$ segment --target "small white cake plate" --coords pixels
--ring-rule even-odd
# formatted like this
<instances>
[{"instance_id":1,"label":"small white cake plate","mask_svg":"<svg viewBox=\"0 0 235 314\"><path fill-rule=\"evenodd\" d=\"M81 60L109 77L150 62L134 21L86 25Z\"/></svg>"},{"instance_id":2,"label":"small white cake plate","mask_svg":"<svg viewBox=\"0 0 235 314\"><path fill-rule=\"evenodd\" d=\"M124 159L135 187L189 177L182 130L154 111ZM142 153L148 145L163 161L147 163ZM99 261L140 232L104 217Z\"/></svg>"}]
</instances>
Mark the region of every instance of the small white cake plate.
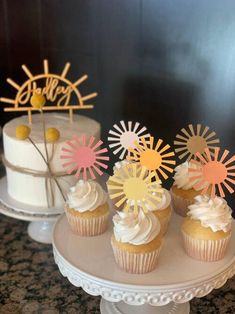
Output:
<instances>
[{"instance_id":1,"label":"small white cake plate","mask_svg":"<svg viewBox=\"0 0 235 314\"><path fill-rule=\"evenodd\" d=\"M181 245L180 226L182 218L174 214L169 226L169 230L165 236L163 248L160 256L158 268L148 274L140 275L129 274L119 269L115 262L110 242L112 231L111 222L109 229L102 235L94 237L80 237L72 232L68 223L65 215L61 215L55 225L53 233L53 248L55 260L63 276L67 277L70 282L76 287L80 287L89 294L102 297L100 305L101 314L177 314L188 314L190 310L189 301L195 297L202 297L208 294L214 289L223 286L227 280L235 274L235 222L233 225L233 235L225 258L221 261L209 263L195 260L186 255Z\"/></svg>"},{"instance_id":2,"label":"small white cake plate","mask_svg":"<svg viewBox=\"0 0 235 314\"><path fill-rule=\"evenodd\" d=\"M52 242L52 231L55 223L59 215L63 212L63 208L42 208L34 206L30 206L26 204L18 202L9 196L7 189L7 181L6 176L0 179L0 213L13 218L26 221L31 221L28 226L28 233L30 237L36 241L43 243L48 243L48 244Z\"/></svg>"}]
</instances>

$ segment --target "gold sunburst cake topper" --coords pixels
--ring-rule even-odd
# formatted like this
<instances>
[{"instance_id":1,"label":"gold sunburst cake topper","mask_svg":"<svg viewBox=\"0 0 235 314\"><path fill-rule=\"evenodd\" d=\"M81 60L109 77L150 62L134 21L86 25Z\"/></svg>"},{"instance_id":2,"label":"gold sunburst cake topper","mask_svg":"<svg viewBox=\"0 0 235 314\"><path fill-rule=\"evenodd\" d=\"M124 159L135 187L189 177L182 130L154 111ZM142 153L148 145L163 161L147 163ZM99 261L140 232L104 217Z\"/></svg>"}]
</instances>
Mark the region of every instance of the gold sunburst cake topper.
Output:
<instances>
[{"instance_id":1,"label":"gold sunburst cake topper","mask_svg":"<svg viewBox=\"0 0 235 314\"><path fill-rule=\"evenodd\" d=\"M44 111L59 111L64 110L69 112L70 120L71 122L73 119L73 111L79 109L92 109L94 104L85 104L84 102L97 96L96 92L83 96L77 87L89 77L85 74L74 82L72 82L66 78L68 72L70 67L70 62L66 63L60 75L58 74L50 73L49 70L48 60L43 61L44 72L37 75L33 75L25 64L21 66L28 78L21 86L8 77L7 82L18 91L14 99L1 97L0 101L6 103L14 105L14 107L8 107L4 108L4 111L9 112L27 112L30 124L32 121L32 111L39 110L29 105L28 105L32 96L36 94L43 95L46 99L46 104L40 109ZM71 104L72 97L76 99L75 104Z\"/></svg>"}]
</instances>

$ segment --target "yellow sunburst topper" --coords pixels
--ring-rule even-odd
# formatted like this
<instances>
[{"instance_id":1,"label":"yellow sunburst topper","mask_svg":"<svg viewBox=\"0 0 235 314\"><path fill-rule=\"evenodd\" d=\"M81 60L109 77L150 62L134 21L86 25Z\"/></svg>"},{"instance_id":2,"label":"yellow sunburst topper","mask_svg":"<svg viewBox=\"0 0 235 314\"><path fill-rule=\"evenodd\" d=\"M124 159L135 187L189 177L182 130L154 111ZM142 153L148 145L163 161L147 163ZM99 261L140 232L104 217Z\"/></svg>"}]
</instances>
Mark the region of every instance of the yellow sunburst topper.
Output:
<instances>
[{"instance_id":1,"label":"yellow sunburst topper","mask_svg":"<svg viewBox=\"0 0 235 314\"><path fill-rule=\"evenodd\" d=\"M28 78L21 86L10 78L6 79L8 83L17 90L16 97L13 99L1 97L0 101L6 103L14 105L14 107L10 107L4 108L4 111L9 112L27 112L28 114L29 123L32 123L32 111L36 111L39 109L45 111L68 111L71 122L73 119L73 111L79 109L89 109L93 108L93 104L85 104L85 101L89 100L97 96L96 92L83 96L77 87L89 77L85 74L74 82L72 82L66 78L68 72L71 64L67 62L60 74L49 73L49 67L48 60L44 60L43 64L44 68L44 72L37 75L33 75L26 65L22 65L22 68ZM45 104L41 101L45 98L46 103ZM32 106L29 106L30 98Z\"/></svg>"},{"instance_id":2,"label":"yellow sunburst topper","mask_svg":"<svg viewBox=\"0 0 235 314\"><path fill-rule=\"evenodd\" d=\"M164 144L162 139L157 140L156 144L154 144L155 140L151 135L148 139L144 138L140 138L139 143L136 143L136 148L130 148L128 153L127 159L134 161L147 168L147 170L154 173L156 178L158 178L159 174L165 179L169 178L167 173L172 173L174 169L173 168L176 163L173 158L175 154L171 149L170 145Z\"/></svg>"},{"instance_id":3,"label":"yellow sunburst topper","mask_svg":"<svg viewBox=\"0 0 235 314\"><path fill-rule=\"evenodd\" d=\"M132 209L137 213L140 207L146 212L148 211L148 208L154 207L156 203L161 201L161 196L163 192L163 188L161 186L161 181L159 180L151 181L156 175L152 172L148 172L145 167L141 167L137 164L133 163L121 168L116 171L114 175L110 177L107 183L107 186L109 193L111 199L114 200L116 206L121 209L122 206L124 211L128 211Z\"/></svg>"},{"instance_id":4,"label":"yellow sunburst topper","mask_svg":"<svg viewBox=\"0 0 235 314\"><path fill-rule=\"evenodd\" d=\"M179 159L183 159L185 156L187 160L194 159L196 158L196 153L204 154L204 149L208 147L210 150L216 147L214 145L220 142L215 132L213 131L209 131L209 126L202 127L202 125L198 123L195 127L190 123L186 128L182 128L179 134L176 135L176 139L174 142L175 147L175 152L179 154Z\"/></svg>"}]
</instances>

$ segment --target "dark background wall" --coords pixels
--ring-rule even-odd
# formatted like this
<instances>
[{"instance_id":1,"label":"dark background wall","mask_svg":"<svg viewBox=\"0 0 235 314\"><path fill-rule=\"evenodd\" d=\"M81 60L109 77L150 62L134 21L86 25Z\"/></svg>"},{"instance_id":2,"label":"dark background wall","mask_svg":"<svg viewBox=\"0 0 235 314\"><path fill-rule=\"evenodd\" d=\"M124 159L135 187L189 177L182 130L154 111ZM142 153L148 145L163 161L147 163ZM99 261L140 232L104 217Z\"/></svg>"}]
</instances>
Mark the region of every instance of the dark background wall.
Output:
<instances>
[{"instance_id":1,"label":"dark background wall","mask_svg":"<svg viewBox=\"0 0 235 314\"><path fill-rule=\"evenodd\" d=\"M26 79L20 67L25 62L34 74L42 72L42 60L48 57L51 72L61 71L65 62L70 61L72 66L68 76L72 81L86 72L90 79L82 87L85 94L95 90L100 94L95 103L95 110L84 113L101 122L104 136L114 122L124 119L137 120L148 126L150 132L171 142L179 129L189 123L202 123L209 126L216 131L221 140L221 146L235 152L235 1L229 0L78 0L0 0L0 96L12 97L15 91L5 83L5 78L10 77L20 84ZM1 112L1 125L14 116Z\"/></svg>"}]
</instances>

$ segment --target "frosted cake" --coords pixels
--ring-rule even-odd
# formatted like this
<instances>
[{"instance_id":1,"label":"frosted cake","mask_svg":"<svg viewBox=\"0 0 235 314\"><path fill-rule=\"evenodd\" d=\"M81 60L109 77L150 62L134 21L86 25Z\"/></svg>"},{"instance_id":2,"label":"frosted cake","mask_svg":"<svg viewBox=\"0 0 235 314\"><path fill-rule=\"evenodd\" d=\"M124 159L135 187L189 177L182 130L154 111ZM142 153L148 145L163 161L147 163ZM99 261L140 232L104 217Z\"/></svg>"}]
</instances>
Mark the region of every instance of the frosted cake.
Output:
<instances>
[{"instance_id":1,"label":"frosted cake","mask_svg":"<svg viewBox=\"0 0 235 314\"><path fill-rule=\"evenodd\" d=\"M41 114L33 114L33 124L28 124L28 118L26 115L13 119L4 126L3 131L4 156L3 158L6 168L8 191L9 196L15 200L25 204L40 207L62 207L63 209L64 201L60 192L54 181L48 175L47 166L38 152L28 140L21 141L16 138L16 127L20 125L28 125L31 129L30 136L41 152L45 157L45 148L43 140L43 134ZM60 138L54 143L47 143L47 146L51 169L64 193L68 191L69 187L75 184L76 180L73 175L67 175L64 170L60 158L60 152L66 141L74 135L81 136L83 133L100 139L100 132L101 128L99 123L87 117L80 115L74 115L73 122L69 122L69 114L51 113L44 113L46 128L56 128L60 133Z\"/></svg>"}]
</instances>

